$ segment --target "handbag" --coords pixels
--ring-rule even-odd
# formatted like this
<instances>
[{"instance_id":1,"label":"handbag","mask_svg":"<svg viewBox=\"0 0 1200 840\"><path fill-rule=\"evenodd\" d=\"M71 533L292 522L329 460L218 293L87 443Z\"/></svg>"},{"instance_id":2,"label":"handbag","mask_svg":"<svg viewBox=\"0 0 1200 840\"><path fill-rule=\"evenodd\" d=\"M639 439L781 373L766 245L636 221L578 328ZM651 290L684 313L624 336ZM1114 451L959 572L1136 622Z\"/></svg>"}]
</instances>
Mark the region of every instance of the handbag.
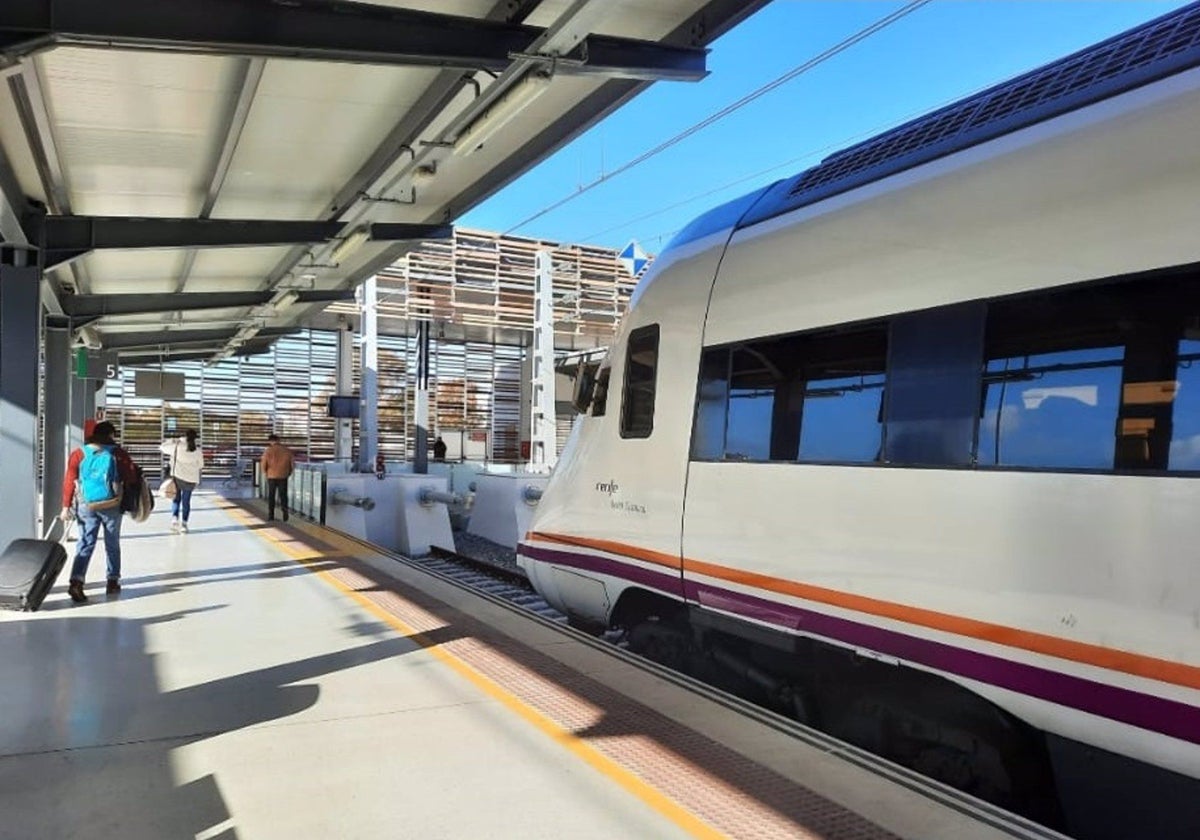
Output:
<instances>
[{"instance_id":1,"label":"handbag","mask_svg":"<svg viewBox=\"0 0 1200 840\"><path fill-rule=\"evenodd\" d=\"M173 501L178 494L178 486L174 478L178 452L178 442L176 442L171 465L171 476L165 479L159 486L159 494L165 498Z\"/></svg>"}]
</instances>

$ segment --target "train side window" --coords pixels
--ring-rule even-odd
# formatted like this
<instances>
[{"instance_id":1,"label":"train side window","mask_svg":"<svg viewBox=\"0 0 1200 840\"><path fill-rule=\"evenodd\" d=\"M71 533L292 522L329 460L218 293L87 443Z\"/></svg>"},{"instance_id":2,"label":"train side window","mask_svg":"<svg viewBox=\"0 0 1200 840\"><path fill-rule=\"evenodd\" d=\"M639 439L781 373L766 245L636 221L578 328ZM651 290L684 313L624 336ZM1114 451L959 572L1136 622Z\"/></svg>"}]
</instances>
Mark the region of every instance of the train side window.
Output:
<instances>
[{"instance_id":1,"label":"train side window","mask_svg":"<svg viewBox=\"0 0 1200 840\"><path fill-rule=\"evenodd\" d=\"M883 439L882 406L885 382L885 364L887 345L887 327L881 324L865 328L811 337L805 348L801 373L803 385L800 419L798 460L803 461L827 461L857 463L874 462L880 459Z\"/></svg>"},{"instance_id":2,"label":"train side window","mask_svg":"<svg viewBox=\"0 0 1200 840\"><path fill-rule=\"evenodd\" d=\"M654 324L631 331L627 346L623 397L621 414L620 433L623 438L645 438L651 435L653 428L659 337L659 326Z\"/></svg>"},{"instance_id":3,"label":"train side window","mask_svg":"<svg viewBox=\"0 0 1200 840\"><path fill-rule=\"evenodd\" d=\"M1174 405L1172 431L1169 447L1169 470L1200 471L1200 340L1185 339L1178 342L1177 373L1172 392Z\"/></svg>"},{"instance_id":4,"label":"train side window","mask_svg":"<svg viewBox=\"0 0 1200 840\"><path fill-rule=\"evenodd\" d=\"M1052 468L1112 469L1117 441L1114 434L1121 395L1123 346L1093 348L988 360L985 375L984 410L979 432L978 460L979 464Z\"/></svg>"},{"instance_id":5,"label":"train side window","mask_svg":"<svg viewBox=\"0 0 1200 840\"><path fill-rule=\"evenodd\" d=\"M1200 356L1200 283L1195 268L1191 267L993 302L989 307L982 411L978 437L978 464L1130 471L1200 471L1200 371L1192 368Z\"/></svg>"},{"instance_id":6,"label":"train side window","mask_svg":"<svg viewBox=\"0 0 1200 840\"><path fill-rule=\"evenodd\" d=\"M724 459L744 461L771 461L772 426L776 403L776 394L783 380L783 375L772 361L754 345L735 348L731 353L728 395L727 425L724 452Z\"/></svg>"},{"instance_id":7,"label":"train side window","mask_svg":"<svg viewBox=\"0 0 1200 840\"><path fill-rule=\"evenodd\" d=\"M692 458L702 460L721 460L725 452L726 422L729 398L729 370L730 352L728 348L708 349L702 355L695 421L693 427Z\"/></svg>"},{"instance_id":8,"label":"train side window","mask_svg":"<svg viewBox=\"0 0 1200 840\"><path fill-rule=\"evenodd\" d=\"M610 376L610 367L606 365L600 369L594 388L594 392L591 405L591 415L594 417L601 417L605 415L607 398Z\"/></svg>"}]
</instances>

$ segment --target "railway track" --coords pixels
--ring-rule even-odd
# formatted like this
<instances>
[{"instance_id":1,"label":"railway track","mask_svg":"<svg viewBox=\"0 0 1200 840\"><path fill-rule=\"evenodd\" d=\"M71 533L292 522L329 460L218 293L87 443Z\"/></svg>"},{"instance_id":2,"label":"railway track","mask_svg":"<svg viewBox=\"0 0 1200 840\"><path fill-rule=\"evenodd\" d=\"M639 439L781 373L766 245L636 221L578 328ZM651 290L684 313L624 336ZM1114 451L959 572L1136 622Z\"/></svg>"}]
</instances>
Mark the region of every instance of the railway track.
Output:
<instances>
[{"instance_id":1,"label":"railway track","mask_svg":"<svg viewBox=\"0 0 1200 840\"><path fill-rule=\"evenodd\" d=\"M541 596L537 594L520 568L503 563L469 556L455 551L434 547L429 555L409 560L414 564L439 574L461 585L492 595L557 623L567 624L567 617L547 603Z\"/></svg>"}]
</instances>

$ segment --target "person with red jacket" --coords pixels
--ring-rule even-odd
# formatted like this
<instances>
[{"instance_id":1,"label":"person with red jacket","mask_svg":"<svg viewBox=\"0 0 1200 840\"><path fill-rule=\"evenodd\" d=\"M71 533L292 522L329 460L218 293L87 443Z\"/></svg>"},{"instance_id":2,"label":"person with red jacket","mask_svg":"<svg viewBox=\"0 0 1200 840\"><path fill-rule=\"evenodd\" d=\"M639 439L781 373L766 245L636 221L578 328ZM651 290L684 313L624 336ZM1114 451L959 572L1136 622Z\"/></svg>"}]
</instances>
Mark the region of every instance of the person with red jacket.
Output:
<instances>
[{"instance_id":1,"label":"person with red jacket","mask_svg":"<svg viewBox=\"0 0 1200 840\"><path fill-rule=\"evenodd\" d=\"M122 511L119 503L114 507L93 509L76 497L80 467L86 454L83 448L77 448L69 457L63 484L63 510L60 517L66 521L78 516L80 524L80 534L67 592L75 603L87 602L83 589L86 570L98 540L100 529L104 528L104 540L107 558L107 594L114 595L119 594L121 557L119 540ZM139 481L135 465L127 452L116 444L116 428L111 422L104 421L97 424L86 440L85 446L111 447L121 482L127 487Z\"/></svg>"}]
</instances>

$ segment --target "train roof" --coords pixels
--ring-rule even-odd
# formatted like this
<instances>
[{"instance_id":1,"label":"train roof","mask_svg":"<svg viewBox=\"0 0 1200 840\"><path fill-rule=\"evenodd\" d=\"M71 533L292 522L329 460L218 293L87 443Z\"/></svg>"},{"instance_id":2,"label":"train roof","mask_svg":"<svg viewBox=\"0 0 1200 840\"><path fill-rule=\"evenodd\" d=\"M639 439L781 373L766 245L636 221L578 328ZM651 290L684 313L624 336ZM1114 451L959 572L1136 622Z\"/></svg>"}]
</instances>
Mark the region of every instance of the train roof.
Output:
<instances>
[{"instance_id":1,"label":"train roof","mask_svg":"<svg viewBox=\"0 0 1200 840\"><path fill-rule=\"evenodd\" d=\"M1200 1L918 118L829 156L818 165L706 213L682 230L673 244L680 244L723 229L739 229L904 171L1200 65Z\"/></svg>"}]
</instances>

